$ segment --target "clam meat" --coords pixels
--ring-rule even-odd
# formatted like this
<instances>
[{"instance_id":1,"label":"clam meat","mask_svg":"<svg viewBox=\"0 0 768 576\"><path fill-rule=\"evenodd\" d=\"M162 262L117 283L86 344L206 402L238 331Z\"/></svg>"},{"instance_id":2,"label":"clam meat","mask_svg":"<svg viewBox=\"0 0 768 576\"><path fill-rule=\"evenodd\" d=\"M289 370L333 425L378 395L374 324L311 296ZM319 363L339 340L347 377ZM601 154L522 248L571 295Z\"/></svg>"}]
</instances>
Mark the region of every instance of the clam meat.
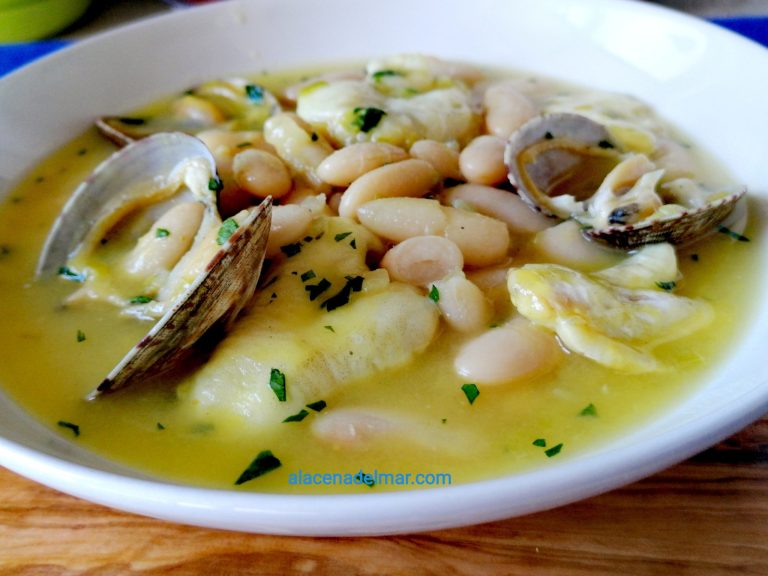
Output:
<instances>
[{"instance_id":1,"label":"clam meat","mask_svg":"<svg viewBox=\"0 0 768 576\"><path fill-rule=\"evenodd\" d=\"M128 145L103 162L74 193L55 222L45 244L36 270L39 278L58 276L79 282L79 288L66 299L69 307L84 301L103 301L119 307L123 314L156 321L147 335L125 356L96 389L95 394L116 389L175 367L204 335L227 329L253 296L264 257L271 218L271 198L222 222L217 208L216 194L218 179L212 155L200 140L182 133L159 133Z\"/></svg>"},{"instance_id":2,"label":"clam meat","mask_svg":"<svg viewBox=\"0 0 768 576\"><path fill-rule=\"evenodd\" d=\"M624 134L583 115L564 112L535 116L510 137L505 152L505 160L509 170L509 178L521 197L531 208L551 217L576 220L582 225L585 236L611 246L628 250L646 244L665 242L676 244L688 244L713 231L730 213L745 193L744 189L711 191L692 179L684 176L668 179L665 168L654 162L652 155L633 149L633 141ZM651 137L643 139L644 145L652 141Z\"/></svg>"}]
</instances>

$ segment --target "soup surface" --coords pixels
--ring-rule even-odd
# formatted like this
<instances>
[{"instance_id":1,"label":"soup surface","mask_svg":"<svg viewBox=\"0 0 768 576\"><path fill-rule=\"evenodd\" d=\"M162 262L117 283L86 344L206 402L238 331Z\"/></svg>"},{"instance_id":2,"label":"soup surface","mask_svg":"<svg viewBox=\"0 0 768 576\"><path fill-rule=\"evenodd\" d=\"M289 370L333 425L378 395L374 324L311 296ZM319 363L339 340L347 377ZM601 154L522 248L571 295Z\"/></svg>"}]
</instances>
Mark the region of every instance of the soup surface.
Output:
<instances>
[{"instance_id":1,"label":"soup surface","mask_svg":"<svg viewBox=\"0 0 768 576\"><path fill-rule=\"evenodd\" d=\"M266 195L274 197L273 229L259 290L251 307L221 342L169 375L90 399L89 394L179 294L173 271L183 256L158 270L135 272L139 237L154 246L177 237L177 222L156 220L178 203L149 211L147 202L79 248L56 279L36 279L35 267L47 234L68 197L96 166L117 149L94 128L76 138L30 172L0 206L0 315L3 319L0 382L7 393L44 423L79 445L152 476L194 485L280 492L348 492L410 488L472 481L548 465L553 459L572 458L636 426L682 397L728 352L746 318L755 288L756 243L748 241L758 223L751 218L733 218L704 238L681 248L661 243L620 251L583 238L582 229L601 225L595 213L573 213L571 218L546 218L522 203L509 182L504 161L505 142L525 123L542 114L577 113L608 127L609 139L600 147L617 150L616 161L593 184L599 188L614 175L616 197L662 197L665 210L686 193L700 195L733 186L707 155L633 98L594 92L527 75L474 70L428 58L401 56L330 72L264 74L243 80L215 80L111 122L113 131L184 131L195 134L213 151L219 172L208 183L219 210L212 230L218 234ZM206 243L196 219L188 254ZM610 224L625 224L625 205L611 211Z\"/></svg>"}]
</instances>

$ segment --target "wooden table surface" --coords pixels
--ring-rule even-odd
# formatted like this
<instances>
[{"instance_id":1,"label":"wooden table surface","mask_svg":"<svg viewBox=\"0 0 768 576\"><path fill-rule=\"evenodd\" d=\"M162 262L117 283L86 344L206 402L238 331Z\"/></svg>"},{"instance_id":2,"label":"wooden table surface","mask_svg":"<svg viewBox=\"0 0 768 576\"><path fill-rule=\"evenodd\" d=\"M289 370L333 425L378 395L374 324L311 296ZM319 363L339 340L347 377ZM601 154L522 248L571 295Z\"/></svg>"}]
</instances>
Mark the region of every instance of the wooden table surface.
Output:
<instances>
[{"instance_id":1,"label":"wooden table surface","mask_svg":"<svg viewBox=\"0 0 768 576\"><path fill-rule=\"evenodd\" d=\"M242 534L184 526L119 512L53 491L0 468L0 575L28 576L195 575L304 574L327 575L482 575L486 574L595 576L606 575L743 576L768 574L768 416L721 444L677 466L630 486L555 510L472 527L392 537L362 538L298 538Z\"/></svg>"}]
</instances>

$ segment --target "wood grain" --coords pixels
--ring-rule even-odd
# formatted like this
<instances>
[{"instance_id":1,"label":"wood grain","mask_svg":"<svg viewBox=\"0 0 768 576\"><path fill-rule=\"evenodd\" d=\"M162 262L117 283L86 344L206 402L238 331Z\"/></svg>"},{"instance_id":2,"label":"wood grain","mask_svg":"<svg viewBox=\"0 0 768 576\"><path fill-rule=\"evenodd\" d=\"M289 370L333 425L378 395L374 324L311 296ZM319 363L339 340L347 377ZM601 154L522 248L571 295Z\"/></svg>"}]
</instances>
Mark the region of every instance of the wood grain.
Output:
<instances>
[{"instance_id":1,"label":"wood grain","mask_svg":"<svg viewBox=\"0 0 768 576\"><path fill-rule=\"evenodd\" d=\"M53 491L0 468L0 575L28 576L197 575L303 574L324 575L406 575L419 574L462 575L587 575L764 576L768 574L768 416L740 433L680 465L619 490L555 510L472 527L420 534L375 538L296 538L242 534L183 526L115 511Z\"/></svg>"}]
</instances>

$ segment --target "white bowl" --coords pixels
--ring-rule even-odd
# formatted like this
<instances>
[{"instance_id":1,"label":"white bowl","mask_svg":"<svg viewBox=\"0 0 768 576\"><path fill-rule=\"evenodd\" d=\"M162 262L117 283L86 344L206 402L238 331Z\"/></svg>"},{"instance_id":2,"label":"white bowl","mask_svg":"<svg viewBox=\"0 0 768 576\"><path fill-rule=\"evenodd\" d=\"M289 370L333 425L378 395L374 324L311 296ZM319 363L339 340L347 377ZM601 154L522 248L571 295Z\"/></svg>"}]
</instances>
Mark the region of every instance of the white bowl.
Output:
<instances>
[{"instance_id":1,"label":"white bowl","mask_svg":"<svg viewBox=\"0 0 768 576\"><path fill-rule=\"evenodd\" d=\"M98 115L129 109L202 80L225 75L342 61L403 52L424 52L448 58L529 70L595 87L632 93L647 101L721 158L729 170L765 202L768 191L768 170L761 141L768 132L764 95L768 92L768 50L703 21L647 4L617 0L473 0L389 0L385 3L347 0L255 0L226 2L163 16L79 43L0 79L0 196L37 161L81 131ZM732 356L690 395L647 424L581 456L549 463L548 468L486 481L429 490L337 496L277 495L203 489L154 481L84 451L40 425L9 400L0 397L0 463L25 476L65 492L120 509L179 522L244 531L312 535L388 534L451 527L539 511L603 492L648 475L688 457L731 434L768 411L768 385L762 356L768 336L768 299L755 304L752 323ZM762 261L763 281L768 277L768 260Z\"/></svg>"}]
</instances>

